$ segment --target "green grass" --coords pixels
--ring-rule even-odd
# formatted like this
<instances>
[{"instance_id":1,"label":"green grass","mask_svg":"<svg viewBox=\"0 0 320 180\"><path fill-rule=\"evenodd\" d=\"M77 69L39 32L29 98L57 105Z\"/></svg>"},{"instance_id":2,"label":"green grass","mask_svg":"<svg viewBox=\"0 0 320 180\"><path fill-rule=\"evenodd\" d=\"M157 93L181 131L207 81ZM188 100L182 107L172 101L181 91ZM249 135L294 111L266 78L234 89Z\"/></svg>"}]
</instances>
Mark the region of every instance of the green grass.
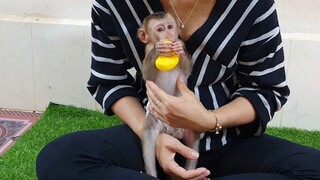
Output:
<instances>
[{"instance_id":1,"label":"green grass","mask_svg":"<svg viewBox=\"0 0 320 180\"><path fill-rule=\"evenodd\" d=\"M47 143L60 136L68 133L81 130L102 128L104 127L116 125L121 123L120 120L115 117L108 117L99 112L67 106L54 105L50 105L42 116L34 126L22 136L10 150L0 157L0 179L11 180L36 180L35 163L36 157L38 153Z\"/></svg>"},{"instance_id":2,"label":"green grass","mask_svg":"<svg viewBox=\"0 0 320 180\"><path fill-rule=\"evenodd\" d=\"M281 128L272 127L267 129L267 133L272 135L286 139L297 143L312 147L319 149L320 149L320 131L310 131L293 128L285 128L281 127Z\"/></svg>"},{"instance_id":3,"label":"green grass","mask_svg":"<svg viewBox=\"0 0 320 180\"><path fill-rule=\"evenodd\" d=\"M96 129L121 124L121 121L116 117L108 117L99 112L78 108L68 106L56 105L50 105L47 109L44 114L33 127L22 136L10 150L0 157L0 177L4 180L36 180L35 165L35 161L38 153L47 143L60 136L71 132L89 129ZM308 131L289 128L270 128L267 133L302 144L320 149L320 131Z\"/></svg>"}]
</instances>

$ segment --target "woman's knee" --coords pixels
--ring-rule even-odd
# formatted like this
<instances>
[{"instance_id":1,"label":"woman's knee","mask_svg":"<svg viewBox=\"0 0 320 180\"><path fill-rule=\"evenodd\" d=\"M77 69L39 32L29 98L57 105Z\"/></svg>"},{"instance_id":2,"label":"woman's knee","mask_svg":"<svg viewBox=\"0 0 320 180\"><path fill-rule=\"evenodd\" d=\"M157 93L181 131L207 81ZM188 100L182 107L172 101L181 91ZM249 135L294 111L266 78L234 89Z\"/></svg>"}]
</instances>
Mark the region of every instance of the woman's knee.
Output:
<instances>
[{"instance_id":1,"label":"woman's knee","mask_svg":"<svg viewBox=\"0 0 320 180\"><path fill-rule=\"evenodd\" d=\"M294 154L290 157L288 157L285 165L287 164L291 169L290 174L291 172L292 177L294 177L302 179L318 179L320 176L320 150L307 147L305 147L305 149Z\"/></svg>"},{"instance_id":2,"label":"woman's knee","mask_svg":"<svg viewBox=\"0 0 320 180\"><path fill-rule=\"evenodd\" d=\"M72 171L70 170L75 166L71 163L75 160L74 158L78 156L79 152L85 150L80 146L83 144L88 144L85 139L81 137L81 132L77 132L75 133L68 134L54 140L45 146L39 153L36 162L36 168L39 179L51 177L55 177L67 171Z\"/></svg>"},{"instance_id":3,"label":"woman's knee","mask_svg":"<svg viewBox=\"0 0 320 180\"><path fill-rule=\"evenodd\" d=\"M74 176L81 174L80 172L86 172L89 168L91 173L99 171L99 167L114 166L120 166L127 168L138 170L143 170L143 161L141 155L141 149L139 139L126 128L128 127L120 126L121 127L107 128L109 129L75 132L61 137L51 142L42 149L37 158L37 173L40 180L43 177L57 176L60 174L74 174Z\"/></svg>"},{"instance_id":4,"label":"woman's knee","mask_svg":"<svg viewBox=\"0 0 320 180\"><path fill-rule=\"evenodd\" d=\"M283 144L280 148L276 148L270 156L268 161L274 163L268 163L269 169L273 170L277 173L283 174L292 177L300 179L316 179L320 177L320 150L312 148L291 142L283 140Z\"/></svg>"}]
</instances>

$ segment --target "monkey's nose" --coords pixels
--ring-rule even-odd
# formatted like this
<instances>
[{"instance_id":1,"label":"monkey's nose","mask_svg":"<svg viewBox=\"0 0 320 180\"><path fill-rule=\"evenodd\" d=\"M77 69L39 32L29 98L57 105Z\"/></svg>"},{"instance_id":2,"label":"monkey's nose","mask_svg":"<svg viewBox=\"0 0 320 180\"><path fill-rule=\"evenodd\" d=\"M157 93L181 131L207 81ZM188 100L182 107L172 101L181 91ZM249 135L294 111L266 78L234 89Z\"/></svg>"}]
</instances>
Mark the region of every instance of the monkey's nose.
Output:
<instances>
[{"instance_id":1,"label":"monkey's nose","mask_svg":"<svg viewBox=\"0 0 320 180\"><path fill-rule=\"evenodd\" d=\"M174 40L170 37L172 36L166 36L166 40L168 40L173 42Z\"/></svg>"}]
</instances>

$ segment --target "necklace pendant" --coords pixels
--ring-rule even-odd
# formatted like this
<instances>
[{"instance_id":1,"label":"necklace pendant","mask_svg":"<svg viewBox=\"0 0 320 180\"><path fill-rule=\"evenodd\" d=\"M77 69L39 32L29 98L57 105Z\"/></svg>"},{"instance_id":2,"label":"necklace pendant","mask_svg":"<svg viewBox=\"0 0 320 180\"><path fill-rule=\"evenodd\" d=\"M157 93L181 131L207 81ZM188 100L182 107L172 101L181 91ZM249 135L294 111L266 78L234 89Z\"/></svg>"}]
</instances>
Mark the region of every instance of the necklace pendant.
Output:
<instances>
[{"instance_id":1,"label":"necklace pendant","mask_svg":"<svg viewBox=\"0 0 320 180\"><path fill-rule=\"evenodd\" d=\"M197 6L199 0L196 0L196 1L193 7L188 16L185 20L184 22L181 20L175 8L174 7L173 2L172 4L172 0L170 0L170 2L172 9L174 12L178 21L179 21L180 24L181 22L180 28L183 29L185 28L185 24L189 19L193 13L195 9Z\"/></svg>"}]
</instances>

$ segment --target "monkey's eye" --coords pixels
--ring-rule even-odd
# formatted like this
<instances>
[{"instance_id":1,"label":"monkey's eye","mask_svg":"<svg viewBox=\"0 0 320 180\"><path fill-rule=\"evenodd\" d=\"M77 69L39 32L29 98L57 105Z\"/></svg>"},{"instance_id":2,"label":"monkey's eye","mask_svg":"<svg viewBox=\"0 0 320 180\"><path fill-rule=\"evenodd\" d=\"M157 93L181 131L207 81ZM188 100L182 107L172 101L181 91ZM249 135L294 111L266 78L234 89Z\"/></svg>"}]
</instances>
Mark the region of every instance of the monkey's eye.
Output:
<instances>
[{"instance_id":1,"label":"monkey's eye","mask_svg":"<svg viewBox=\"0 0 320 180\"><path fill-rule=\"evenodd\" d=\"M173 25L168 25L168 29L172 29L173 27Z\"/></svg>"},{"instance_id":2,"label":"monkey's eye","mask_svg":"<svg viewBox=\"0 0 320 180\"><path fill-rule=\"evenodd\" d=\"M162 27L160 27L156 29L158 30L156 31L160 32L164 31L164 28Z\"/></svg>"}]
</instances>

